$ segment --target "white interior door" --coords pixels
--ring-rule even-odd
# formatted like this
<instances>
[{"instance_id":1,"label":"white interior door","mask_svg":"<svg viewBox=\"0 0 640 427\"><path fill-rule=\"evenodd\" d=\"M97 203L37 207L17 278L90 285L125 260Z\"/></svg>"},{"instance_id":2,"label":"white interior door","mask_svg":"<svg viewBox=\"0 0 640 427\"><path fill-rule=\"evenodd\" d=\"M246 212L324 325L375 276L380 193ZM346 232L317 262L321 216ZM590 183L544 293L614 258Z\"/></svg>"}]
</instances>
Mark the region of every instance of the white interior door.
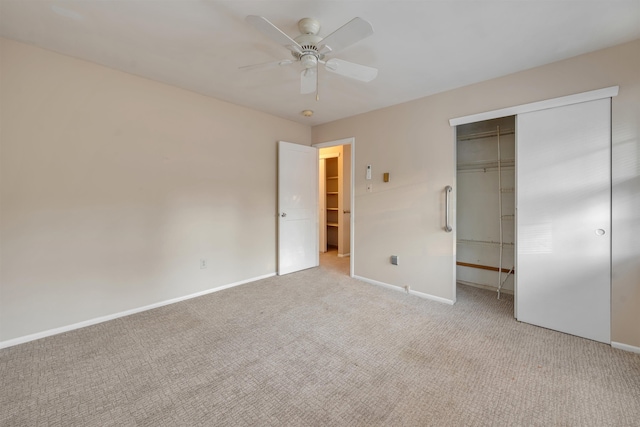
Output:
<instances>
[{"instance_id":1,"label":"white interior door","mask_svg":"<svg viewBox=\"0 0 640 427\"><path fill-rule=\"evenodd\" d=\"M317 148L280 141L278 147L278 274L281 275L317 266L319 265L318 234L318 153Z\"/></svg>"},{"instance_id":2,"label":"white interior door","mask_svg":"<svg viewBox=\"0 0 640 427\"><path fill-rule=\"evenodd\" d=\"M610 240L611 161L610 98L597 100L517 115L517 318L521 321L603 342L610 343Z\"/></svg>"}]
</instances>

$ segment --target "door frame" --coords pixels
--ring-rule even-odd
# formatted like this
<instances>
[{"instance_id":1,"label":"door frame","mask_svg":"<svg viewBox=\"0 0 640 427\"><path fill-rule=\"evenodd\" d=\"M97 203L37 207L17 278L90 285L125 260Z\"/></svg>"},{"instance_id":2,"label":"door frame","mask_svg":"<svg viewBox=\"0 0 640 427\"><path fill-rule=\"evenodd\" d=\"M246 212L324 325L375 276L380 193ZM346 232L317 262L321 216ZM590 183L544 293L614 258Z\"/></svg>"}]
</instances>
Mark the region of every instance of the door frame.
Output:
<instances>
[{"instance_id":1,"label":"door frame","mask_svg":"<svg viewBox=\"0 0 640 427\"><path fill-rule=\"evenodd\" d=\"M453 130L453 151L454 165L456 164L457 132L457 126L465 124L489 120L509 116L517 116L520 114L595 100L617 96L619 91L619 86L612 86L604 88L576 94L508 107L500 109L450 119L449 123ZM453 245L453 279L452 283L453 291L453 299L455 302L457 297L456 292L457 285L456 262L457 251L456 242L456 226L453 231L452 236L454 240ZM457 168L454 167L452 181L454 184L453 191L454 195L457 194L456 184L457 176ZM457 225L457 217L456 206L455 202L452 211L452 223ZM517 275L514 278L514 299L517 299ZM518 149L517 126L516 124L516 136L515 140L516 158ZM517 304L514 304L514 316L517 317ZM517 254L517 248L518 240L516 235L515 245L514 249ZM518 185L516 174L515 190L517 194ZM517 227L517 207L516 205L515 222ZM517 258L513 262L517 262ZM517 272L517 264L515 267Z\"/></svg>"},{"instance_id":2,"label":"door frame","mask_svg":"<svg viewBox=\"0 0 640 427\"><path fill-rule=\"evenodd\" d=\"M355 205L354 201L355 195L355 137L350 137L342 139L312 144L312 146L318 149L322 148L346 145L351 145L351 165L350 194L350 212L351 212L349 221L350 227L350 248L349 252L350 262L350 277L354 277L355 243L354 235L355 237Z\"/></svg>"}]
</instances>

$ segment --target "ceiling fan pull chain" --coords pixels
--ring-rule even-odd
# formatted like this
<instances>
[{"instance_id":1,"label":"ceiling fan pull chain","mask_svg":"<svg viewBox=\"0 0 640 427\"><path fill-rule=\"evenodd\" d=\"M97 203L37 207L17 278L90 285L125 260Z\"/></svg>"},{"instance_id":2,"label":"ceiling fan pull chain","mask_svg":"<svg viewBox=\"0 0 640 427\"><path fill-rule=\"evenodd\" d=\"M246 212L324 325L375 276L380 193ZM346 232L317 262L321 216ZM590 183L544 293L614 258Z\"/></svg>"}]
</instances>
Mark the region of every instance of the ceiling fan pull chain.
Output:
<instances>
[{"instance_id":1,"label":"ceiling fan pull chain","mask_svg":"<svg viewBox=\"0 0 640 427\"><path fill-rule=\"evenodd\" d=\"M319 101L319 70L320 68L316 62L316 102Z\"/></svg>"}]
</instances>

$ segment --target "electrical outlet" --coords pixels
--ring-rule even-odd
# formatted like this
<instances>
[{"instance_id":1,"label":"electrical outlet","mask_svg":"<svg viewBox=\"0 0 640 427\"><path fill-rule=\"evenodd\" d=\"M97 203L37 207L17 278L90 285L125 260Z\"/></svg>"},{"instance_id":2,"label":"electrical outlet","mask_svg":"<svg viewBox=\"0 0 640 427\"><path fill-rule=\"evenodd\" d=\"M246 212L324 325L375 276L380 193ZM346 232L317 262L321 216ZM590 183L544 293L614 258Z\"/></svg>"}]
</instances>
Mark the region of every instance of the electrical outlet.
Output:
<instances>
[{"instance_id":1,"label":"electrical outlet","mask_svg":"<svg viewBox=\"0 0 640 427\"><path fill-rule=\"evenodd\" d=\"M200 259L200 268L202 269L206 269L207 267L207 260L205 259Z\"/></svg>"}]
</instances>

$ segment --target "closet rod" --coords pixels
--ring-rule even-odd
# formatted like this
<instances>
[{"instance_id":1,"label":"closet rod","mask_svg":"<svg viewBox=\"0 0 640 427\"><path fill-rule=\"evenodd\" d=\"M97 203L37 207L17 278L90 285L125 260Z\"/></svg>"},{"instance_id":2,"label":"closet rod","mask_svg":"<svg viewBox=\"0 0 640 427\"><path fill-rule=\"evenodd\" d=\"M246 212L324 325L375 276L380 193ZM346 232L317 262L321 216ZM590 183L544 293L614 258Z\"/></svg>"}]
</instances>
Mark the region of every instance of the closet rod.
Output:
<instances>
[{"instance_id":1,"label":"closet rod","mask_svg":"<svg viewBox=\"0 0 640 427\"><path fill-rule=\"evenodd\" d=\"M461 162L456 165L458 171L471 170L483 169L496 168L498 167L498 161L484 160L483 161L467 162ZM503 168L508 167L510 168L515 166L515 159L503 159L500 163Z\"/></svg>"},{"instance_id":2,"label":"closet rod","mask_svg":"<svg viewBox=\"0 0 640 427\"><path fill-rule=\"evenodd\" d=\"M458 137L458 141L464 141L468 140L488 138L493 137L498 135L495 129L490 131L481 132L470 134L462 135ZM512 135L516 132L512 129L507 129L506 131L500 132L500 136L508 135Z\"/></svg>"},{"instance_id":3,"label":"closet rod","mask_svg":"<svg viewBox=\"0 0 640 427\"><path fill-rule=\"evenodd\" d=\"M492 172L496 172L498 168L496 166L494 167L483 167L464 169L459 169L458 168L457 173L478 173L483 172L481 173ZM502 168L506 170L513 170L515 166L503 166Z\"/></svg>"},{"instance_id":4,"label":"closet rod","mask_svg":"<svg viewBox=\"0 0 640 427\"><path fill-rule=\"evenodd\" d=\"M499 268L495 267L482 265L463 262L457 261L456 265L460 266L473 268L499 272ZM514 269L510 269L502 268L502 272L505 273L515 273Z\"/></svg>"},{"instance_id":5,"label":"closet rod","mask_svg":"<svg viewBox=\"0 0 640 427\"><path fill-rule=\"evenodd\" d=\"M462 167L469 166L467 167L478 166L476 167L488 166L497 167L499 161L495 160L480 160L478 161L461 162L457 163L457 167ZM505 164L511 165L515 165L515 158L509 158L507 159L502 159L500 163Z\"/></svg>"},{"instance_id":6,"label":"closet rod","mask_svg":"<svg viewBox=\"0 0 640 427\"><path fill-rule=\"evenodd\" d=\"M493 245L497 246L500 245L500 242L490 241L479 240L467 239L458 239L456 244L476 244ZM503 245L508 246L513 246L514 244L515 243L503 242Z\"/></svg>"}]
</instances>

